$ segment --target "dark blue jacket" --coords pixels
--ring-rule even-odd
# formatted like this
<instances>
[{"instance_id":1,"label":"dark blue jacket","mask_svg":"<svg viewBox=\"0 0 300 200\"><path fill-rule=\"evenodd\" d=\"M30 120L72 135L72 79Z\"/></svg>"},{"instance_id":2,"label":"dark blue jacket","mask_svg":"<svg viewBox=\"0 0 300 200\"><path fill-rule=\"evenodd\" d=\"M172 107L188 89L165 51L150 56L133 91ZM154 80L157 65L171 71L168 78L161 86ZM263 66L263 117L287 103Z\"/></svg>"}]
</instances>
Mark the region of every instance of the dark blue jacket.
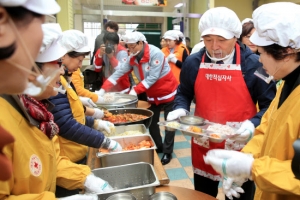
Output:
<instances>
[{"instance_id":1,"label":"dark blue jacket","mask_svg":"<svg viewBox=\"0 0 300 200\"><path fill-rule=\"evenodd\" d=\"M275 96L276 90L276 85L273 81L269 84L268 84L254 74L257 68L263 66L259 61L259 56L253 53L246 45L239 43L241 51L241 68L244 78L246 84L254 104L258 103L260 111L250 120L255 126L258 126L263 115L268 108L271 102ZM174 109L182 108L190 111L190 104L194 97L194 86L203 54L207 51L204 47L200 51L187 57L182 67L180 77L180 84L178 87L174 102ZM205 55L205 63L211 63L211 60ZM233 63L236 63L236 53L233 59ZM196 98L197 103L201 103L201 99L197 100Z\"/></svg>"},{"instance_id":2,"label":"dark blue jacket","mask_svg":"<svg viewBox=\"0 0 300 200\"><path fill-rule=\"evenodd\" d=\"M49 99L55 106L51 111L54 116L54 122L58 125L60 130L58 135L67 139L90 147L99 148L103 141L104 137L103 133L100 132L92 128L95 120L91 117L86 116L86 121L85 125L79 123L74 119L70 105L66 94L59 93L58 95Z\"/></svg>"}]
</instances>

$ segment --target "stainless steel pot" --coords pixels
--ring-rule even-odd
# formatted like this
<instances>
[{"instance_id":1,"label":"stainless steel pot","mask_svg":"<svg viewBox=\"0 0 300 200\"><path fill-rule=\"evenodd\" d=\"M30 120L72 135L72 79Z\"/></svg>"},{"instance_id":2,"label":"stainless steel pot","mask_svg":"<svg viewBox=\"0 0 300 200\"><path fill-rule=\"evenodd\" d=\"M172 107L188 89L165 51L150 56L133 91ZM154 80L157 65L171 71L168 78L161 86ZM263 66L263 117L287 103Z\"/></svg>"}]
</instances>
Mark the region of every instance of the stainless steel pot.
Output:
<instances>
[{"instance_id":1,"label":"stainless steel pot","mask_svg":"<svg viewBox=\"0 0 300 200\"><path fill-rule=\"evenodd\" d=\"M113 102L108 102L104 103L96 104L100 109L103 108L110 109L127 108L136 108L138 103L138 99L137 96L133 95L126 94L114 93L114 98L115 98ZM123 99L128 99L128 101L124 102L117 102Z\"/></svg>"},{"instance_id":2,"label":"stainless steel pot","mask_svg":"<svg viewBox=\"0 0 300 200\"><path fill-rule=\"evenodd\" d=\"M114 125L116 126L121 125L138 124L144 124L146 128L150 128L149 127L152 121L152 117L154 113L151 111L147 109L131 108L122 108L118 109L109 109L107 110L113 114L122 114L127 113L138 114L143 115L148 117L145 119L133 122L119 123Z\"/></svg>"}]
</instances>

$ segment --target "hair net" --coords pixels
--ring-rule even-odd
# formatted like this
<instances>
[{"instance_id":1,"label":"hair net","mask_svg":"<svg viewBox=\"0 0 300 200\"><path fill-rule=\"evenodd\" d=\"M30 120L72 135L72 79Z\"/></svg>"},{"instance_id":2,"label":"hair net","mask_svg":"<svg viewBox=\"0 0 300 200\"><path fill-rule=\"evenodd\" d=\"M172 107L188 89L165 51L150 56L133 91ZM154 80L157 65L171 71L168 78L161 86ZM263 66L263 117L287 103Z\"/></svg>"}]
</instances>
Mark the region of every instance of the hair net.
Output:
<instances>
[{"instance_id":1,"label":"hair net","mask_svg":"<svg viewBox=\"0 0 300 200\"><path fill-rule=\"evenodd\" d=\"M60 7L55 0L0 0L0 4L1 6L10 7L14 7L21 6L33 12L44 15L53 14L55 14L59 12L60 11Z\"/></svg>"},{"instance_id":2,"label":"hair net","mask_svg":"<svg viewBox=\"0 0 300 200\"><path fill-rule=\"evenodd\" d=\"M277 44L283 47L289 46L296 49L300 49L300 26L299 22L300 10L300 6L294 3L288 2L279 2L275 3L271 3L263 5L257 8L253 13L253 18L254 26L256 30L250 38L251 42L259 46L267 46L273 44Z\"/></svg>"},{"instance_id":3,"label":"hair net","mask_svg":"<svg viewBox=\"0 0 300 200\"><path fill-rule=\"evenodd\" d=\"M240 21L235 12L225 7L215 7L217 8L212 8L205 12L200 19L199 24L199 31L203 34L200 36L211 35L216 35L224 37L226 39L230 39L234 37L239 38L242 31L242 26Z\"/></svg>"},{"instance_id":4,"label":"hair net","mask_svg":"<svg viewBox=\"0 0 300 200\"><path fill-rule=\"evenodd\" d=\"M68 52L74 51L77 52L82 52L82 53L91 51L88 45L88 39L86 35L80 31L78 30L68 30L63 32L61 37L59 41L62 46L67 49Z\"/></svg>"},{"instance_id":5,"label":"hair net","mask_svg":"<svg viewBox=\"0 0 300 200\"><path fill-rule=\"evenodd\" d=\"M44 36L43 39L42 46L41 46L39 54L36 60L36 62L41 62L43 63L52 61L57 60L67 53L67 50L61 46L58 42L59 39L62 33L62 31L60 25L56 23L49 23L47 24L42 24L42 28Z\"/></svg>"},{"instance_id":6,"label":"hair net","mask_svg":"<svg viewBox=\"0 0 300 200\"><path fill-rule=\"evenodd\" d=\"M169 30L167 31L166 31L163 37L165 39L175 40L179 40L180 37L182 40L185 38L183 33L181 31L175 30Z\"/></svg>"},{"instance_id":7,"label":"hair net","mask_svg":"<svg viewBox=\"0 0 300 200\"><path fill-rule=\"evenodd\" d=\"M139 41L146 41L146 37L141 33L136 31L134 32L129 32L122 36L123 41L126 43L135 43Z\"/></svg>"},{"instance_id":8,"label":"hair net","mask_svg":"<svg viewBox=\"0 0 300 200\"><path fill-rule=\"evenodd\" d=\"M254 21L250 18L244 18L246 19L242 20L241 24L243 25L244 24L249 22L253 22Z\"/></svg>"}]
</instances>

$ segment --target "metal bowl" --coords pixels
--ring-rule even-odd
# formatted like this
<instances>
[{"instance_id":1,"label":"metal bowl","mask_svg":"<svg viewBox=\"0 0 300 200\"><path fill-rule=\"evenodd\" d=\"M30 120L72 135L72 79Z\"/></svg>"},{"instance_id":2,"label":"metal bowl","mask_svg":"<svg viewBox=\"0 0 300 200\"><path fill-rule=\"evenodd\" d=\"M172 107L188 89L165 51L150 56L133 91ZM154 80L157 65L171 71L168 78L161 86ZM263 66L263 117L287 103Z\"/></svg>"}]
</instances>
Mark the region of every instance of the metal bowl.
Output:
<instances>
[{"instance_id":1,"label":"metal bowl","mask_svg":"<svg viewBox=\"0 0 300 200\"><path fill-rule=\"evenodd\" d=\"M197 125L199 126L204 125L204 119L200 117L194 116L183 116L179 117L179 119L180 123L184 124L193 125Z\"/></svg>"},{"instance_id":2,"label":"metal bowl","mask_svg":"<svg viewBox=\"0 0 300 200\"><path fill-rule=\"evenodd\" d=\"M138 104L138 100L137 96L133 95L126 94L114 93L114 98L115 98L113 102L108 102L97 104L98 108L114 109L123 108L136 108ZM128 99L128 101L124 102L119 102L117 101L121 99Z\"/></svg>"},{"instance_id":3,"label":"metal bowl","mask_svg":"<svg viewBox=\"0 0 300 200\"><path fill-rule=\"evenodd\" d=\"M156 193L150 196L149 199L150 200L177 200L177 197L171 193L167 192L159 192L157 193Z\"/></svg>"},{"instance_id":4,"label":"metal bowl","mask_svg":"<svg viewBox=\"0 0 300 200\"><path fill-rule=\"evenodd\" d=\"M128 193L120 193L113 195L106 199L107 200L136 200L136 199L132 194Z\"/></svg>"},{"instance_id":5,"label":"metal bowl","mask_svg":"<svg viewBox=\"0 0 300 200\"><path fill-rule=\"evenodd\" d=\"M121 125L138 124L144 124L146 128L150 128L149 127L152 121L152 117L154 113L151 111L147 109L133 108L122 108L118 109L109 109L107 110L113 114L122 114L127 113L138 114L142 115L147 116L147 118L142 120L131 122L122 123L118 123L114 124L116 126Z\"/></svg>"}]
</instances>

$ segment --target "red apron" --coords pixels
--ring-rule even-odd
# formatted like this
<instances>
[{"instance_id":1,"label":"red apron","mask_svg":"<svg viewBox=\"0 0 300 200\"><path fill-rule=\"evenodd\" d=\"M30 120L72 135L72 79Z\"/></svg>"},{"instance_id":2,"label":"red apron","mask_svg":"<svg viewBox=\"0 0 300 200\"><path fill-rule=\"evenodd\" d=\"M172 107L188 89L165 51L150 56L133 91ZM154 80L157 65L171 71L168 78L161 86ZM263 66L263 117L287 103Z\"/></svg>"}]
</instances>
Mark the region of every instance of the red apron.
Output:
<instances>
[{"instance_id":1,"label":"red apron","mask_svg":"<svg viewBox=\"0 0 300 200\"><path fill-rule=\"evenodd\" d=\"M237 43L235 46L236 52L236 64L224 64L204 63L205 53L202 58L202 59L196 80L194 89L195 91L195 97L197 101L195 109L195 115L216 123L232 125L233 124L239 124L244 120L252 118L257 113L256 109L244 80L241 69L240 60L241 60L240 51L240 47ZM235 144L235 142L231 140L227 140L221 143L214 143L203 137L204 138L198 139L192 138L192 162L195 173L202 176L207 177L213 180L220 180L221 177L211 166L204 163L203 156L211 149L224 149L226 143L226 149L240 150L245 144Z\"/></svg>"}]
</instances>

